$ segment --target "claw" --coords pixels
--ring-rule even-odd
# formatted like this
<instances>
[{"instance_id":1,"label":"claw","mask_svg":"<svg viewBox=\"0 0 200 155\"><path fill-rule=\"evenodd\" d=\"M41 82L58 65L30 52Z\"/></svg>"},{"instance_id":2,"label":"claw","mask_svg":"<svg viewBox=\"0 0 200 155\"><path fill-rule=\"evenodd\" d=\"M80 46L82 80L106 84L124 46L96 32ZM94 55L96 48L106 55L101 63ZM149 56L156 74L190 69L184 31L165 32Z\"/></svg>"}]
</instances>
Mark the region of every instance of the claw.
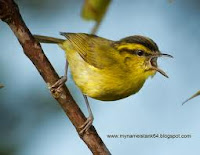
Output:
<instances>
[{"instance_id":1,"label":"claw","mask_svg":"<svg viewBox=\"0 0 200 155\"><path fill-rule=\"evenodd\" d=\"M90 116L89 116L85 122L83 122L85 123L78 128L82 130L78 133L81 135L86 132L88 131L88 130L92 125L94 118L92 115Z\"/></svg>"},{"instance_id":2,"label":"claw","mask_svg":"<svg viewBox=\"0 0 200 155\"><path fill-rule=\"evenodd\" d=\"M53 88L51 89L57 88L64 85L67 80L67 76L63 76L54 84L53 84L51 88Z\"/></svg>"},{"instance_id":3,"label":"claw","mask_svg":"<svg viewBox=\"0 0 200 155\"><path fill-rule=\"evenodd\" d=\"M59 93L61 89L61 88L65 83L67 80L67 76L62 76L57 82L50 87L50 91L54 93Z\"/></svg>"}]
</instances>

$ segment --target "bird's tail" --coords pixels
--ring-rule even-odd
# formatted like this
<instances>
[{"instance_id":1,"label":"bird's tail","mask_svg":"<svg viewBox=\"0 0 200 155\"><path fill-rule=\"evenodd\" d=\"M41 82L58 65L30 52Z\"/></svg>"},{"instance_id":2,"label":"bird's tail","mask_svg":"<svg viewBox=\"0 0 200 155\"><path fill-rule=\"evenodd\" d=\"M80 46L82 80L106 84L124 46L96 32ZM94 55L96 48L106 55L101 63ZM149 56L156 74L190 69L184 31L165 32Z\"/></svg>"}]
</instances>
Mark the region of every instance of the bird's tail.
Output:
<instances>
[{"instance_id":1,"label":"bird's tail","mask_svg":"<svg viewBox=\"0 0 200 155\"><path fill-rule=\"evenodd\" d=\"M41 43L49 43L60 44L64 42L66 40L57 38L47 36L35 35L33 35L36 40Z\"/></svg>"}]
</instances>

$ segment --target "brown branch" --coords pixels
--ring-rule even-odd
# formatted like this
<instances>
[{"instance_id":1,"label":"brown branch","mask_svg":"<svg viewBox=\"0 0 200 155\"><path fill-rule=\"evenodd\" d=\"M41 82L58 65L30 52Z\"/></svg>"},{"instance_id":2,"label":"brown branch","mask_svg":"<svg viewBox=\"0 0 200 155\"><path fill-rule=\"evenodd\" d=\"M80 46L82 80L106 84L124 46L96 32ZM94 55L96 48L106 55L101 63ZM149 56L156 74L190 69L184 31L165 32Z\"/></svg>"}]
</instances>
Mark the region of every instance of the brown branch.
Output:
<instances>
[{"instance_id":1,"label":"brown branch","mask_svg":"<svg viewBox=\"0 0 200 155\"><path fill-rule=\"evenodd\" d=\"M16 4L13 0L0 0L0 19L8 24L16 36L18 40L23 48L25 54L32 62L37 69L44 80L47 84L49 86L53 85L59 78L58 74L56 72L45 55L39 43L35 41L35 40L27 27L24 22L19 12L18 6ZM79 133L80 129L79 128L86 120L86 118L78 106L75 102L66 86L63 86L59 95L60 96L53 95L52 93L52 96L56 99L63 109L75 127L78 133ZM79 135L82 140L84 141L93 154L99 154L106 155L111 153L109 151L101 139L98 135L94 127L93 126L87 131L89 132L82 135Z\"/></svg>"}]
</instances>

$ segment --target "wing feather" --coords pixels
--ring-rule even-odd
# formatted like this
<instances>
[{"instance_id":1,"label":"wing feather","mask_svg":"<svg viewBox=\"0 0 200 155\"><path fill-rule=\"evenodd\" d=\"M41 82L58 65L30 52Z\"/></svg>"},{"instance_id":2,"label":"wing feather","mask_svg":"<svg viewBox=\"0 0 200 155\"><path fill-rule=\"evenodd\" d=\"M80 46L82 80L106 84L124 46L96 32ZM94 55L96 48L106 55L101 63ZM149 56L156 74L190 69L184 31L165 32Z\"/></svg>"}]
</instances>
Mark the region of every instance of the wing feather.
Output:
<instances>
[{"instance_id":1,"label":"wing feather","mask_svg":"<svg viewBox=\"0 0 200 155\"><path fill-rule=\"evenodd\" d=\"M61 33L61 35L65 36L72 44L74 48L79 54L83 59L84 61L93 66L97 68L102 69L111 65L116 62L114 58L112 56L113 52L110 52L110 50L114 50L111 45L113 41L109 40L93 35L86 34L82 33Z\"/></svg>"}]
</instances>

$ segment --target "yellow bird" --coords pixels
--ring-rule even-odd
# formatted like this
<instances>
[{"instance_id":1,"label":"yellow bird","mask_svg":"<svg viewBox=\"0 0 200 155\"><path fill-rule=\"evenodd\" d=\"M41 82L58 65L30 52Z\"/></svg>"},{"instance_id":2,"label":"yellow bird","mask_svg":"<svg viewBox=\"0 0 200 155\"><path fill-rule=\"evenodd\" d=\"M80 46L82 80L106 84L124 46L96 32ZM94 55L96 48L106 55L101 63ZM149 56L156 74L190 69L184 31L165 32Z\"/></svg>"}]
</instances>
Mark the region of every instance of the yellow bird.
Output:
<instances>
[{"instance_id":1,"label":"yellow bird","mask_svg":"<svg viewBox=\"0 0 200 155\"><path fill-rule=\"evenodd\" d=\"M71 70L72 76L76 84L80 89L84 96L89 112L89 116L87 120L80 128L82 129L80 133L86 132L92 124L93 120L93 116L87 98L87 96L91 97L98 100L107 101L112 101L121 99L129 96L138 92L142 87L144 83L149 76L153 76L157 71L166 77L168 77L166 73L160 69L157 65L157 58L162 56L173 57L170 55L161 53L158 47L154 41L147 37L137 35L124 38L118 41L114 41L93 35L82 33L60 33L67 38L65 40L46 36L35 35L34 37L40 42L45 43L53 43L57 44L65 51L67 60L66 67L66 74L57 82L51 87L56 89L62 86L66 81L67 77L67 73L68 63Z\"/></svg>"}]
</instances>

